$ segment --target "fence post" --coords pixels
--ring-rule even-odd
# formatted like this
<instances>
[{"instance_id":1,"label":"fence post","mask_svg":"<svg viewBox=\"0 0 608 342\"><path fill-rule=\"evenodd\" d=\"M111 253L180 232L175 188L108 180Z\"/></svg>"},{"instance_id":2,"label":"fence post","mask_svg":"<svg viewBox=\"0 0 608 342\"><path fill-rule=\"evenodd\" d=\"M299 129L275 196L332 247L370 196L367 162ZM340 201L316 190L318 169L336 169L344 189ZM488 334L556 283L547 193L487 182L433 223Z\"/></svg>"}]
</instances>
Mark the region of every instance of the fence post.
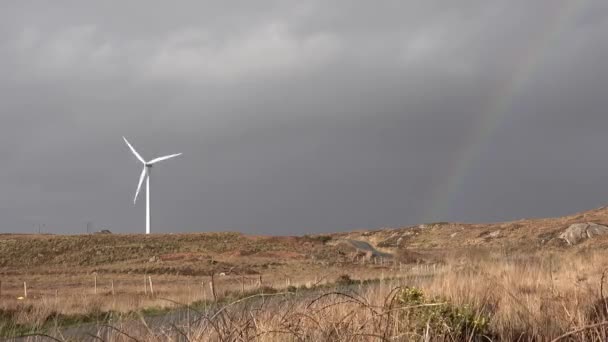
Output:
<instances>
[{"instance_id":1,"label":"fence post","mask_svg":"<svg viewBox=\"0 0 608 342\"><path fill-rule=\"evenodd\" d=\"M212 273L211 276L210 286L212 293L214 301L217 301L216 289L215 284L214 277L214 273Z\"/></svg>"},{"instance_id":2,"label":"fence post","mask_svg":"<svg viewBox=\"0 0 608 342\"><path fill-rule=\"evenodd\" d=\"M150 287L150 292L153 297L154 295L153 285L152 281L151 276L148 276L149 283Z\"/></svg>"},{"instance_id":3,"label":"fence post","mask_svg":"<svg viewBox=\"0 0 608 342\"><path fill-rule=\"evenodd\" d=\"M24 282L24 298L27 298L27 285L25 281Z\"/></svg>"},{"instance_id":4,"label":"fence post","mask_svg":"<svg viewBox=\"0 0 608 342\"><path fill-rule=\"evenodd\" d=\"M94 274L94 293L97 294L97 274Z\"/></svg>"}]
</instances>

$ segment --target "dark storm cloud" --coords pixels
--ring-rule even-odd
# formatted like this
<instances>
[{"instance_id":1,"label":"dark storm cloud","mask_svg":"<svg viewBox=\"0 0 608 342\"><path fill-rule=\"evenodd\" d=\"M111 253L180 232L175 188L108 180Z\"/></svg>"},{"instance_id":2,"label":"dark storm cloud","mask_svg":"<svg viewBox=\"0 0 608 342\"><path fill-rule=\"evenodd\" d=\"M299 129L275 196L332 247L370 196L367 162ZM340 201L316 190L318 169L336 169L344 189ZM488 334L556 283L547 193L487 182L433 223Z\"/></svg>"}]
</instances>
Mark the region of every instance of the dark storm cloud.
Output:
<instances>
[{"instance_id":1,"label":"dark storm cloud","mask_svg":"<svg viewBox=\"0 0 608 342\"><path fill-rule=\"evenodd\" d=\"M290 234L412 224L433 220L499 220L532 216L564 214L605 204L602 186L608 163L602 152L608 143L607 57L608 7L603 1L523 1L381 1L285 1L179 2L65 2L51 4L8 0L0 5L0 116L0 152L3 162L0 172L0 231L29 231L40 222L51 232L82 232L88 220L118 232L142 232L144 220L143 202L131 205L140 166L121 141L125 134L146 158L182 151L185 155L155 168L153 191L153 231L204 231L229 229L253 233ZM500 111L494 107L501 98L506 103Z\"/></svg>"}]
</instances>

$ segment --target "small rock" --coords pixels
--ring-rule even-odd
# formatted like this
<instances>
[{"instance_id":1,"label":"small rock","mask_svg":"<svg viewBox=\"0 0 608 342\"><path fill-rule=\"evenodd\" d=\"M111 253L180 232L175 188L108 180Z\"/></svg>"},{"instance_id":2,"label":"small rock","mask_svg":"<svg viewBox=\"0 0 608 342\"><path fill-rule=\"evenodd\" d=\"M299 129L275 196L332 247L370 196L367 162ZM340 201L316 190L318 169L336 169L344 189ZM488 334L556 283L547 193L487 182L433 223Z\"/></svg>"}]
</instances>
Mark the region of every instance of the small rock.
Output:
<instances>
[{"instance_id":1,"label":"small rock","mask_svg":"<svg viewBox=\"0 0 608 342\"><path fill-rule=\"evenodd\" d=\"M160 259L156 256L152 256L149 260L150 263L156 262Z\"/></svg>"}]
</instances>

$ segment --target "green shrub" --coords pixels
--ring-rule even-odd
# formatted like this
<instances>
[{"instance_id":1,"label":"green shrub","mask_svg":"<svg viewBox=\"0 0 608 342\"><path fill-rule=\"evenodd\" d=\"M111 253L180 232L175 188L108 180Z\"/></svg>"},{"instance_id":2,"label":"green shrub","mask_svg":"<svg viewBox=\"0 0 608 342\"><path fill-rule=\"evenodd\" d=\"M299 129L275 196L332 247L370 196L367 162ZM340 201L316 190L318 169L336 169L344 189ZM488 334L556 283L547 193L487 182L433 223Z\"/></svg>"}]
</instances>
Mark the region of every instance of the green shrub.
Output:
<instances>
[{"instance_id":1,"label":"green shrub","mask_svg":"<svg viewBox=\"0 0 608 342\"><path fill-rule=\"evenodd\" d=\"M422 290L414 287L407 287L400 290L396 296L396 300L404 309L401 314L401 318L405 325L409 330L421 334L428 330L433 336L448 336L459 339L466 338L476 339L489 334L489 317L467 305L459 306L449 302L438 298L427 298L424 294Z\"/></svg>"},{"instance_id":2,"label":"green shrub","mask_svg":"<svg viewBox=\"0 0 608 342\"><path fill-rule=\"evenodd\" d=\"M410 305L418 305L424 303L424 293L419 289L415 287L407 287L402 289L401 289L398 295L398 300L401 304Z\"/></svg>"}]
</instances>

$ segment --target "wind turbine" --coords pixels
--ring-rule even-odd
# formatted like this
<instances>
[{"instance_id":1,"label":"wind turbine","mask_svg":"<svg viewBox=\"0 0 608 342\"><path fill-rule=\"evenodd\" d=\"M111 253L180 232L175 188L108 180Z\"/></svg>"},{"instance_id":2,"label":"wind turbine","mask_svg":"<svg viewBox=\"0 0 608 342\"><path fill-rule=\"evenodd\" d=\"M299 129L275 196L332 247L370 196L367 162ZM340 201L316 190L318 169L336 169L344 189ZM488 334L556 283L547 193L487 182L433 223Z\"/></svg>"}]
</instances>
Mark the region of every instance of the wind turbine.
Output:
<instances>
[{"instance_id":1,"label":"wind turbine","mask_svg":"<svg viewBox=\"0 0 608 342\"><path fill-rule=\"evenodd\" d=\"M143 165L143 169L141 174L136 192L134 199L134 204L135 204L143 182L146 178L146 234L150 234L151 217L150 198L151 200L150 185L151 169L153 165L161 161L176 157L183 153L174 154L156 158L146 162L124 136L123 137L125 142L132 152L136 157Z\"/></svg>"}]
</instances>

